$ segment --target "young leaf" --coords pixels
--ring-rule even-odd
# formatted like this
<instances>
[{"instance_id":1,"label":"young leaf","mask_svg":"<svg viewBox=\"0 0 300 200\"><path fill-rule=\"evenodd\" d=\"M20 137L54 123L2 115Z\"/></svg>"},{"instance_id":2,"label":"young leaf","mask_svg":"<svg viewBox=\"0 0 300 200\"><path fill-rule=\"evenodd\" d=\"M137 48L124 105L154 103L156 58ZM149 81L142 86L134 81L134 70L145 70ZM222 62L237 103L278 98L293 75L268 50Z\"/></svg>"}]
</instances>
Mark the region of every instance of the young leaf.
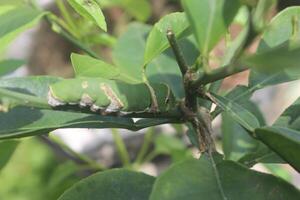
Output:
<instances>
[{"instance_id":1,"label":"young leaf","mask_svg":"<svg viewBox=\"0 0 300 200\"><path fill-rule=\"evenodd\" d=\"M7 12L2 13L0 16L0 52L4 50L10 42L14 39L22 32L34 26L46 13L38 10L36 10L30 7L21 6L14 9L12 9Z\"/></svg>"},{"instance_id":2,"label":"young leaf","mask_svg":"<svg viewBox=\"0 0 300 200\"><path fill-rule=\"evenodd\" d=\"M76 11L78 13L85 18L93 22L99 26L102 30L107 31L107 25L105 19L105 18L99 5L95 0L68 0L68 2Z\"/></svg>"},{"instance_id":3,"label":"young leaf","mask_svg":"<svg viewBox=\"0 0 300 200\"><path fill-rule=\"evenodd\" d=\"M16 141L10 140L12 141L8 141L0 142L0 156L1 154L0 161L0 172L1 170L6 164L8 162L10 158L13 154L15 150L19 143L20 142Z\"/></svg>"},{"instance_id":4,"label":"young leaf","mask_svg":"<svg viewBox=\"0 0 300 200\"><path fill-rule=\"evenodd\" d=\"M148 200L151 192L152 186L156 178L140 173L131 171L124 169L115 169L102 172L98 173L84 179L76 184L64 193L58 200L96 200L116 200L120 199L133 200Z\"/></svg>"},{"instance_id":5,"label":"young leaf","mask_svg":"<svg viewBox=\"0 0 300 200\"><path fill-rule=\"evenodd\" d=\"M222 108L225 112L229 114L232 118L246 129L251 132L255 129L259 127L260 127L259 121L257 119L253 114L240 105L236 103L231 101L225 97L222 97L218 95L214 94L212 94L218 106Z\"/></svg>"},{"instance_id":6,"label":"young leaf","mask_svg":"<svg viewBox=\"0 0 300 200\"><path fill-rule=\"evenodd\" d=\"M286 199L295 200L300 198L300 192L293 186L281 179L274 176L254 171L240 165L231 161L219 161L217 162L203 155L199 160L191 159L174 165L156 179L150 198L150 200L180 200L184 199L195 200L203 199L218 200L223 200L227 199L234 200L250 200L252 199L263 200L267 199L278 200Z\"/></svg>"},{"instance_id":7,"label":"young leaf","mask_svg":"<svg viewBox=\"0 0 300 200\"><path fill-rule=\"evenodd\" d=\"M118 69L114 66L104 62L98 59L93 58L89 56L72 53L71 58L72 66L73 66L76 77L89 77L111 79L116 78L120 73Z\"/></svg>"},{"instance_id":8,"label":"young leaf","mask_svg":"<svg viewBox=\"0 0 300 200\"><path fill-rule=\"evenodd\" d=\"M187 15L189 21L199 45L200 50L203 55L208 56L210 51L226 33L230 24L233 20L237 13L240 7L240 0L182 0L182 4Z\"/></svg>"},{"instance_id":9,"label":"young leaf","mask_svg":"<svg viewBox=\"0 0 300 200\"><path fill-rule=\"evenodd\" d=\"M0 61L0 77L8 74L14 71L18 68L25 64L26 63L22 60L10 59L12 60L4 60Z\"/></svg>"},{"instance_id":10,"label":"young leaf","mask_svg":"<svg viewBox=\"0 0 300 200\"><path fill-rule=\"evenodd\" d=\"M172 13L163 17L160 21L155 24L150 33L147 40L145 53L144 58L144 65L146 65L157 56L160 54L169 47L169 42L168 42L166 34L167 34L167 30L172 30L177 38L181 38L185 33L189 27L189 24L186 17L185 13L181 13L177 12L176 13Z\"/></svg>"},{"instance_id":11,"label":"young leaf","mask_svg":"<svg viewBox=\"0 0 300 200\"><path fill-rule=\"evenodd\" d=\"M267 145L274 151L290 164L299 172L300 172L300 160L299 156L300 150L300 132L291 129L279 127L267 127L265 128L260 128L255 130L255 134L258 139L259 139Z\"/></svg>"}]
</instances>

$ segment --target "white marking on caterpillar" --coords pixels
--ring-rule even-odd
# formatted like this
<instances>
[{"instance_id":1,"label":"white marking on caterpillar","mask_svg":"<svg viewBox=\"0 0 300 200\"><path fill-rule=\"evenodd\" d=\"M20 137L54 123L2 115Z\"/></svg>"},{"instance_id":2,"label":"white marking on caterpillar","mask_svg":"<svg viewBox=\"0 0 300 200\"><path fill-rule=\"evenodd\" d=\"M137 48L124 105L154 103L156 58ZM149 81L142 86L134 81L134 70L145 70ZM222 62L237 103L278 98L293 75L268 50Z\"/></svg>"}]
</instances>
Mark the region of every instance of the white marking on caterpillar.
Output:
<instances>
[{"instance_id":1,"label":"white marking on caterpillar","mask_svg":"<svg viewBox=\"0 0 300 200\"><path fill-rule=\"evenodd\" d=\"M89 85L88 82L89 81L83 81L81 85L83 89L87 89Z\"/></svg>"},{"instance_id":2,"label":"white marking on caterpillar","mask_svg":"<svg viewBox=\"0 0 300 200\"><path fill-rule=\"evenodd\" d=\"M98 106L94 104L90 107L90 109L92 112L96 112L100 110L103 110L103 107Z\"/></svg>"},{"instance_id":3,"label":"white marking on caterpillar","mask_svg":"<svg viewBox=\"0 0 300 200\"><path fill-rule=\"evenodd\" d=\"M54 107L66 105L66 103L58 99L54 94L51 87L50 88L48 94L48 104Z\"/></svg>"},{"instance_id":4,"label":"white marking on caterpillar","mask_svg":"<svg viewBox=\"0 0 300 200\"><path fill-rule=\"evenodd\" d=\"M110 101L110 102L109 106L105 109L105 111L110 113L111 112L117 112L121 110L124 106L124 105L114 92L109 86L103 83L100 86L101 90L103 90L103 91L107 97Z\"/></svg>"},{"instance_id":5,"label":"white marking on caterpillar","mask_svg":"<svg viewBox=\"0 0 300 200\"><path fill-rule=\"evenodd\" d=\"M81 100L79 104L82 108L83 107L92 106L94 102L93 100L88 94L84 93L81 98Z\"/></svg>"}]
</instances>

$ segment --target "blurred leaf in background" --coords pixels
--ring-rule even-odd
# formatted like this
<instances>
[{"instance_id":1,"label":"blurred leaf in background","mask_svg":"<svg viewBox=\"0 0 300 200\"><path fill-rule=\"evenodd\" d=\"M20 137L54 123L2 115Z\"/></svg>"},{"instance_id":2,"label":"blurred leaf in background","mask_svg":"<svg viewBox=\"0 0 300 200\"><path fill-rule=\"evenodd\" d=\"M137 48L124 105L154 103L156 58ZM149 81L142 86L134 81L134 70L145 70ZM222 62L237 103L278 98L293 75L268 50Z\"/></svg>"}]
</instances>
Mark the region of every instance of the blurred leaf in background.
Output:
<instances>
[{"instance_id":1,"label":"blurred leaf in background","mask_svg":"<svg viewBox=\"0 0 300 200\"><path fill-rule=\"evenodd\" d=\"M50 148L36 139L23 140L23 141L19 146L12 158L5 168L0 172L0 199L19 200L50 200L57 199L59 195L79 179L75 174L80 168L73 163L69 162L60 163Z\"/></svg>"}]
</instances>

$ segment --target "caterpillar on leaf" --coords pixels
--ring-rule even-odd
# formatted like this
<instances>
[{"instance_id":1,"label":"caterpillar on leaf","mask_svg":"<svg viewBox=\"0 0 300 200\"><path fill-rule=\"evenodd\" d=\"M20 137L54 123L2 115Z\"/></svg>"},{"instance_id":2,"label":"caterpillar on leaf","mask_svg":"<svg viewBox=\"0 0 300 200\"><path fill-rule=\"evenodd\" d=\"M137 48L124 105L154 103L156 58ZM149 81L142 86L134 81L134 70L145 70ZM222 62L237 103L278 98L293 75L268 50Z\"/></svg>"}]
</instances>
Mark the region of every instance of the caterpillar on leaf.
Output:
<instances>
[{"instance_id":1,"label":"caterpillar on leaf","mask_svg":"<svg viewBox=\"0 0 300 200\"><path fill-rule=\"evenodd\" d=\"M48 104L54 107L66 105L78 105L81 107L89 107L91 111L103 113L116 113L118 112L124 114L148 112L166 112L169 110L174 108L175 104L175 98L169 87L164 84L151 84L154 94L151 95L151 91L146 83L135 84L131 84L116 80L110 80L99 78L78 78L76 79L66 79L51 85L48 94Z\"/></svg>"}]
</instances>

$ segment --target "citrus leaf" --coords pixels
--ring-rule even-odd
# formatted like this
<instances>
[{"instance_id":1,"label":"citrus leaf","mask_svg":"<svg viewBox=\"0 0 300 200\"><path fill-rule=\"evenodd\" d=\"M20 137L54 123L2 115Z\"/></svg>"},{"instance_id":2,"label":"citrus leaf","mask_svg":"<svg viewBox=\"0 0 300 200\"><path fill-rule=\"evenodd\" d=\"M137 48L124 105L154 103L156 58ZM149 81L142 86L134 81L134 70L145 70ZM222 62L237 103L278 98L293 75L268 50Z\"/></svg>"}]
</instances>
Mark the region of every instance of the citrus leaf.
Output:
<instances>
[{"instance_id":1,"label":"citrus leaf","mask_svg":"<svg viewBox=\"0 0 300 200\"><path fill-rule=\"evenodd\" d=\"M10 59L12 60L4 60L0 61L0 76L3 76L8 74L14 71L26 63L22 60Z\"/></svg>"},{"instance_id":2,"label":"citrus leaf","mask_svg":"<svg viewBox=\"0 0 300 200\"><path fill-rule=\"evenodd\" d=\"M78 13L86 19L91 21L98 25L102 30L107 31L107 25L105 19L105 18L99 5L95 0L68 0L68 2L76 11Z\"/></svg>"},{"instance_id":3,"label":"citrus leaf","mask_svg":"<svg viewBox=\"0 0 300 200\"><path fill-rule=\"evenodd\" d=\"M72 65L74 69L76 77L95 77L108 79L112 79L116 77L120 74L118 69L116 67L98 59L93 58L89 56L72 53L71 58Z\"/></svg>"},{"instance_id":4,"label":"citrus leaf","mask_svg":"<svg viewBox=\"0 0 300 200\"><path fill-rule=\"evenodd\" d=\"M224 200L228 199L233 200L250 200L254 199L259 200L264 200L268 199L277 200L289 199L294 200L299 199L300 193L296 188L283 180L274 176L254 171L240 165L231 161L222 161L215 159L213 160L203 155L199 160L187 160L174 165L156 179L150 198L150 200L180 200L184 199L195 200L203 199L216 200Z\"/></svg>"},{"instance_id":5,"label":"citrus leaf","mask_svg":"<svg viewBox=\"0 0 300 200\"><path fill-rule=\"evenodd\" d=\"M12 40L16 38L19 34L28 29L34 26L46 13L26 6L19 6L18 8L12 9L7 12L2 13L0 16L0 51L3 51Z\"/></svg>"},{"instance_id":6,"label":"citrus leaf","mask_svg":"<svg viewBox=\"0 0 300 200\"><path fill-rule=\"evenodd\" d=\"M118 200L122 199L131 200L148 200L155 178L141 173L131 171L124 169L116 169L98 173L84 179L76 184L64 193L58 200L96 200Z\"/></svg>"},{"instance_id":7,"label":"citrus leaf","mask_svg":"<svg viewBox=\"0 0 300 200\"><path fill-rule=\"evenodd\" d=\"M232 118L246 129L251 132L255 129L259 127L260 127L259 121L257 119L254 114L253 114L249 111L237 103L231 101L225 97L222 97L218 95L214 94L212 94L218 106L222 108L225 112L229 114Z\"/></svg>"},{"instance_id":8,"label":"citrus leaf","mask_svg":"<svg viewBox=\"0 0 300 200\"><path fill-rule=\"evenodd\" d=\"M8 141L0 142L0 156L1 154L0 161L0 171L3 168L10 159L10 158L13 154L19 143L18 141L10 140L12 141Z\"/></svg>"},{"instance_id":9,"label":"citrus leaf","mask_svg":"<svg viewBox=\"0 0 300 200\"><path fill-rule=\"evenodd\" d=\"M229 26L238 12L240 5L240 1L238 0L186 0L182 0L182 4L187 15L190 24L193 30L195 36L198 42L198 46L202 54L206 56L208 55L210 51L226 33Z\"/></svg>"},{"instance_id":10,"label":"citrus leaf","mask_svg":"<svg viewBox=\"0 0 300 200\"><path fill-rule=\"evenodd\" d=\"M185 13L181 13L177 12L176 13L172 13L163 17L160 21L155 24L150 33L147 40L146 44L146 48L144 58L144 65L146 65L157 56L160 54L170 46L166 35L167 34L167 30L172 30L176 37L177 38L181 38L187 30L189 28L189 24L185 15Z\"/></svg>"},{"instance_id":11,"label":"citrus leaf","mask_svg":"<svg viewBox=\"0 0 300 200\"><path fill-rule=\"evenodd\" d=\"M255 132L256 137L266 144L267 145L274 151L290 164L299 172L300 172L300 161L299 156L300 150L299 152L300 146L300 132L291 129L280 127L268 127L264 128L256 129Z\"/></svg>"}]
</instances>

